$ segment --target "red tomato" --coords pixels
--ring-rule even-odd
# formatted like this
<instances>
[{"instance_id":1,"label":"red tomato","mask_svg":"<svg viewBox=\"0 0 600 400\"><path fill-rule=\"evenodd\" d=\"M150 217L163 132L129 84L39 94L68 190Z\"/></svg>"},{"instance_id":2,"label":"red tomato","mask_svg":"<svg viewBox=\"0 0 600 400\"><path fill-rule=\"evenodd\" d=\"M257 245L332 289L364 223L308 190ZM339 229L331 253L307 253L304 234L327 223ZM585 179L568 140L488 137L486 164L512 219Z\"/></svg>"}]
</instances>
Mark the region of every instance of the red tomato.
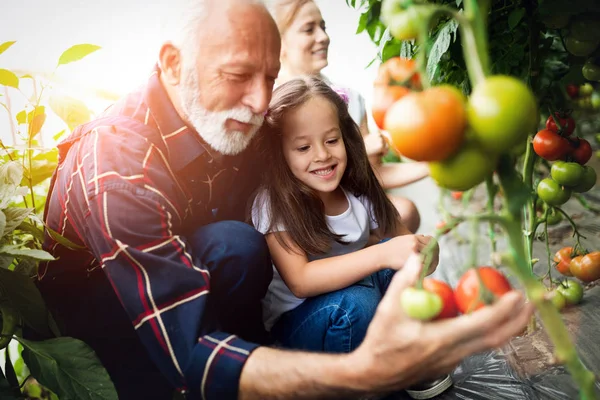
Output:
<instances>
[{"instance_id":1,"label":"red tomato","mask_svg":"<svg viewBox=\"0 0 600 400\"><path fill-rule=\"evenodd\" d=\"M600 279L600 251L596 251L583 256L579 256L575 257L571 260L570 269L571 273L577 278L584 282L591 282Z\"/></svg>"},{"instance_id":2,"label":"red tomato","mask_svg":"<svg viewBox=\"0 0 600 400\"><path fill-rule=\"evenodd\" d=\"M572 276L570 269L571 259L573 252L573 247L565 247L556 252L554 258L554 262L558 264L556 264L556 269L563 275L568 276Z\"/></svg>"},{"instance_id":3,"label":"red tomato","mask_svg":"<svg viewBox=\"0 0 600 400\"><path fill-rule=\"evenodd\" d=\"M451 194L452 198L456 200L461 200L463 196L463 192L461 191L452 191Z\"/></svg>"},{"instance_id":4,"label":"red tomato","mask_svg":"<svg viewBox=\"0 0 600 400\"><path fill-rule=\"evenodd\" d=\"M435 293L442 299L443 305L442 311L437 315L436 319L452 318L457 316L458 312L452 288L446 283L442 281L431 278L425 278L423 281L423 287L426 291L430 292Z\"/></svg>"},{"instance_id":5,"label":"red tomato","mask_svg":"<svg viewBox=\"0 0 600 400\"><path fill-rule=\"evenodd\" d=\"M449 230L451 229L447 228L447 224L444 220L440 221L435 225L436 230L440 231L441 234L445 234L451 231Z\"/></svg>"},{"instance_id":6,"label":"red tomato","mask_svg":"<svg viewBox=\"0 0 600 400\"><path fill-rule=\"evenodd\" d=\"M575 122L573 118L567 115L561 115L557 112L553 117L549 116L546 122L546 129L559 134L559 130L560 130L555 121L555 119L559 121L562 128L562 132L564 136L569 136L573 133L576 126Z\"/></svg>"},{"instance_id":7,"label":"red tomato","mask_svg":"<svg viewBox=\"0 0 600 400\"><path fill-rule=\"evenodd\" d=\"M533 147L536 154L549 161L553 161L563 159L568 154L571 149L571 147L568 140L554 132L548 129L538 131L533 140Z\"/></svg>"},{"instance_id":8,"label":"red tomato","mask_svg":"<svg viewBox=\"0 0 600 400\"><path fill-rule=\"evenodd\" d=\"M483 284L495 297L499 297L508 292L512 289L510 284L503 274L494 268L487 266L482 266L475 269L470 269L462 276L457 285L455 291L455 298L458 308L461 313L467 313L476 310L485 306L483 296L480 296L480 281L477 275L477 270Z\"/></svg>"},{"instance_id":9,"label":"red tomato","mask_svg":"<svg viewBox=\"0 0 600 400\"><path fill-rule=\"evenodd\" d=\"M573 84L570 84L566 86L566 91L570 98L573 99L577 98L579 94L579 88L578 86Z\"/></svg>"},{"instance_id":10,"label":"red tomato","mask_svg":"<svg viewBox=\"0 0 600 400\"><path fill-rule=\"evenodd\" d=\"M572 145L573 148L570 154L577 163L584 165L588 162L592 155L592 149L590 143L586 140L581 138L577 138Z\"/></svg>"}]
</instances>

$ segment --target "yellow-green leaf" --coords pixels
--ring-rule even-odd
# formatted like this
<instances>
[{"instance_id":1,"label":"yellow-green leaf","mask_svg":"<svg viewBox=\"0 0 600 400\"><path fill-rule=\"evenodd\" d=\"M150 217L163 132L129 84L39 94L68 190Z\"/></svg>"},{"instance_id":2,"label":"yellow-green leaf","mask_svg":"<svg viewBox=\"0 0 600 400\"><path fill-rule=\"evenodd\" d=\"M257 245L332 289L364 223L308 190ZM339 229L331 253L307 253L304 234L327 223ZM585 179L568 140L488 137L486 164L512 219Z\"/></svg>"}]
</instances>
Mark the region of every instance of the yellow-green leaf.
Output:
<instances>
[{"instance_id":1,"label":"yellow-green leaf","mask_svg":"<svg viewBox=\"0 0 600 400\"><path fill-rule=\"evenodd\" d=\"M1 44L0 45L0 55L13 45L17 41L8 41Z\"/></svg>"},{"instance_id":2,"label":"yellow-green leaf","mask_svg":"<svg viewBox=\"0 0 600 400\"><path fill-rule=\"evenodd\" d=\"M18 88L19 84L19 78L12 71L5 69L0 69L0 85L8 86L11 87Z\"/></svg>"},{"instance_id":3,"label":"yellow-green leaf","mask_svg":"<svg viewBox=\"0 0 600 400\"><path fill-rule=\"evenodd\" d=\"M58 65L62 65L77 61L83 58L91 53L97 51L102 47L96 45L88 44L79 44L71 47L63 52L58 61Z\"/></svg>"},{"instance_id":4,"label":"yellow-green leaf","mask_svg":"<svg viewBox=\"0 0 600 400\"><path fill-rule=\"evenodd\" d=\"M25 124L27 121L27 114L25 110L23 110L16 114L16 119L19 125L20 124Z\"/></svg>"},{"instance_id":5,"label":"yellow-green leaf","mask_svg":"<svg viewBox=\"0 0 600 400\"><path fill-rule=\"evenodd\" d=\"M49 99L48 103L55 114L63 120L68 126L71 131L77 126L89 121L91 117L91 112L84 102L72 97L66 96L53 95Z\"/></svg>"}]
</instances>

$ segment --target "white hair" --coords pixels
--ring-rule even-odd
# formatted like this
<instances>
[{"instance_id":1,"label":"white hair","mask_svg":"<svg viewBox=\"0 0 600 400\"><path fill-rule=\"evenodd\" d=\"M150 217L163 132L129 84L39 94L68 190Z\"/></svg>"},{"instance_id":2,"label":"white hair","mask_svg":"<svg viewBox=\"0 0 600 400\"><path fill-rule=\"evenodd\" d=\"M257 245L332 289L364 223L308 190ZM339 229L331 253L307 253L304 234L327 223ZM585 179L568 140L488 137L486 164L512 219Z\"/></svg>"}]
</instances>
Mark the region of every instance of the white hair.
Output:
<instances>
[{"instance_id":1,"label":"white hair","mask_svg":"<svg viewBox=\"0 0 600 400\"><path fill-rule=\"evenodd\" d=\"M165 12L161 26L163 43L168 41L172 43L180 49L185 54L194 54L198 52L200 36L199 33L202 27L206 22L213 7L226 7L230 4L236 2L241 4L260 5L268 9L264 0L176 0L168 3L169 10Z\"/></svg>"}]
</instances>

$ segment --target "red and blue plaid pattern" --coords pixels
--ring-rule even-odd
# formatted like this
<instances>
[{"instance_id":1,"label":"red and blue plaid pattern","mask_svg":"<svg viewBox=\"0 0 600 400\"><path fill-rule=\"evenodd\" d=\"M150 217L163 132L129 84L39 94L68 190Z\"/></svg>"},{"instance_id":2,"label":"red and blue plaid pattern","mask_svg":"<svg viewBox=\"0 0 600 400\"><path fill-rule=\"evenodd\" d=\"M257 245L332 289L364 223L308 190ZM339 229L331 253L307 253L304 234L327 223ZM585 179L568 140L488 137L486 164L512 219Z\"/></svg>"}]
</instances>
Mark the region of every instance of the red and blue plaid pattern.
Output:
<instances>
[{"instance_id":1,"label":"red and blue plaid pattern","mask_svg":"<svg viewBox=\"0 0 600 400\"><path fill-rule=\"evenodd\" d=\"M59 146L60 161L54 188L48 199L46 223L53 229L85 249L79 250L68 249L46 236L45 248L59 259L40 267L39 279L102 267L153 361L176 388L190 391L205 399L237 399L240 373L245 361L256 345L226 333L206 331L201 325L210 289L210 273L195 255L186 238L196 228L204 224L226 219L243 220L249 195L256 185L258 173L253 152L234 157L214 157L195 131L187 126L179 117L162 86L156 69L143 89L126 97L107 110L98 121L78 128ZM112 123L121 117L133 119L140 126L145 125L152 134L143 133L127 124Z\"/></svg>"}]
</instances>

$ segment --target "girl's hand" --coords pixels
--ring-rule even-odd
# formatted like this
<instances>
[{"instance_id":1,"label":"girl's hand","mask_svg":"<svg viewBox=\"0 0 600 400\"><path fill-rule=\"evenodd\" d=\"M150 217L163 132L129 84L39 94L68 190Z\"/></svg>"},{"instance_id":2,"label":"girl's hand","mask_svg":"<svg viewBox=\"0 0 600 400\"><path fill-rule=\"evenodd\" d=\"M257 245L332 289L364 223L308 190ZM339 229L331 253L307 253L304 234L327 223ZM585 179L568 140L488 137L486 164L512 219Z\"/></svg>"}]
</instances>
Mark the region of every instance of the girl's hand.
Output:
<instances>
[{"instance_id":1,"label":"girl's hand","mask_svg":"<svg viewBox=\"0 0 600 400\"><path fill-rule=\"evenodd\" d=\"M367 153L368 157L375 156L380 157L384 155L388 150L387 142L381 134L374 132L364 136L364 140Z\"/></svg>"},{"instance_id":2,"label":"girl's hand","mask_svg":"<svg viewBox=\"0 0 600 400\"><path fill-rule=\"evenodd\" d=\"M381 244L383 248L382 255L384 259L384 266L397 270L403 267L408 257L412 253L421 253L424 248L433 240L435 240L432 236L418 235L409 235L397 236ZM434 272L439 262L439 247L437 243L431 250L432 259L428 273L428 275Z\"/></svg>"}]
</instances>

